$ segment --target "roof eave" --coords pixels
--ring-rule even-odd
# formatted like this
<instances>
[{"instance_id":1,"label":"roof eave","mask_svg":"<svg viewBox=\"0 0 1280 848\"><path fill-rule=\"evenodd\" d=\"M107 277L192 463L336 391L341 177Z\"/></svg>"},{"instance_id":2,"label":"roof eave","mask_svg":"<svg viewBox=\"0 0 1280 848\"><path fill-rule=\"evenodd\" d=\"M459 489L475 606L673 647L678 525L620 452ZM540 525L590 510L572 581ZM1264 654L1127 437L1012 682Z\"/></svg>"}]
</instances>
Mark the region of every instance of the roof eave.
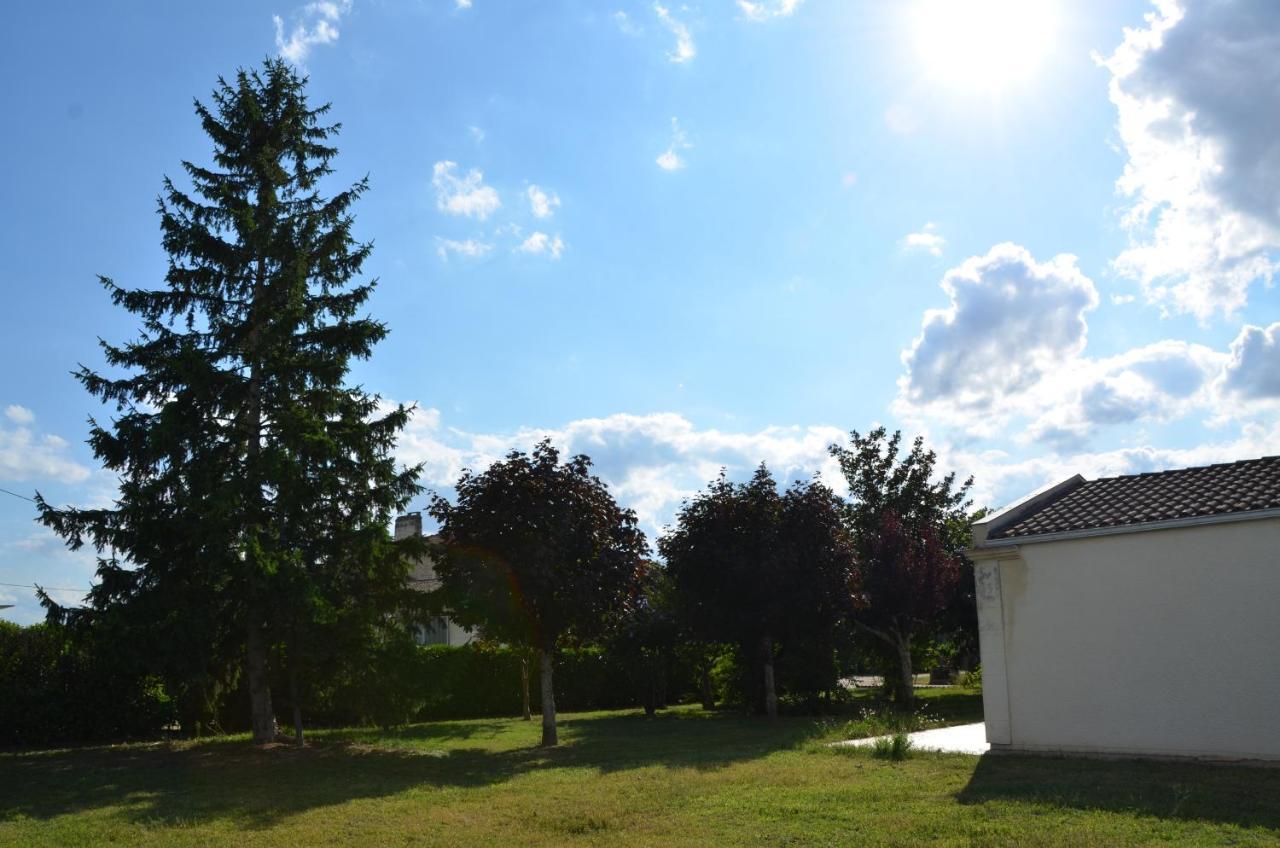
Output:
<instances>
[{"instance_id":1,"label":"roof eave","mask_svg":"<svg viewBox=\"0 0 1280 848\"><path fill-rule=\"evenodd\" d=\"M1011 505L977 523L972 526L972 546L976 548L985 544L991 535L1017 523L1030 515L1043 509L1073 491L1086 482L1083 476L1076 474L1069 478L1036 491Z\"/></svg>"}]
</instances>

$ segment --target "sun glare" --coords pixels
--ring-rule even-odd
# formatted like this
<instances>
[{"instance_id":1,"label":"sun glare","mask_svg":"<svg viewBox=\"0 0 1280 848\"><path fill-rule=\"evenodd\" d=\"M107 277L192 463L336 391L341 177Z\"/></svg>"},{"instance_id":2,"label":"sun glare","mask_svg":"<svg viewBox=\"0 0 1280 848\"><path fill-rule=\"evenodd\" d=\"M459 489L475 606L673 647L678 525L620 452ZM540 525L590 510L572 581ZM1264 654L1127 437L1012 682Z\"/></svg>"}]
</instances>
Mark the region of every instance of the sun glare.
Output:
<instances>
[{"instance_id":1,"label":"sun glare","mask_svg":"<svg viewBox=\"0 0 1280 848\"><path fill-rule=\"evenodd\" d=\"M933 80L965 91L995 93L1023 85L1034 76L1053 46L1059 22L1052 0L920 0L912 8L910 25L923 71Z\"/></svg>"}]
</instances>

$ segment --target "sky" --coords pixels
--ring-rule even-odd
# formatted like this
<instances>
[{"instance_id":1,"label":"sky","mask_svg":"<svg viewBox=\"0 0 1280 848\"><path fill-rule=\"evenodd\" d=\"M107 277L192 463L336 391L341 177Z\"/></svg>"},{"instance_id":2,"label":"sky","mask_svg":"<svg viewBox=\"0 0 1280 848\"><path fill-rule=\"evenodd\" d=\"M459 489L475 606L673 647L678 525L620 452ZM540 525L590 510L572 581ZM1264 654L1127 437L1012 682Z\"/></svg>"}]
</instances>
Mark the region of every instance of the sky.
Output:
<instances>
[{"instance_id":1,"label":"sky","mask_svg":"<svg viewBox=\"0 0 1280 848\"><path fill-rule=\"evenodd\" d=\"M61 602L74 603L93 579L93 551L68 552L19 495L84 506L109 504L117 483L85 446L88 416L110 417L69 374L79 364L102 366L97 338L123 343L137 334L137 319L109 304L97 274L129 287L158 287L165 270L155 205L164 175L180 178L182 160L208 164L211 148L192 111L220 77L280 55L309 76L309 96L342 124L333 189L368 175L371 188L355 209L357 235L375 244L365 272L380 281L369 308L392 332L352 378L388 401L418 405L397 451L405 463L424 463L423 485L446 494L458 475L549 436L563 451L588 453L620 502L635 509L651 540L720 469L739 480L763 460L783 482L817 475L840 488L826 446L881 424L927 440L943 470L974 477L974 504L997 507L1078 472L1089 478L1280 454L1280 296L1271 282L1280 258L1280 6L1269 0L977 0L963 5L937 0L668 0L368 0L91 4L53 1L14 5L0 39L4 227L0 227L0 488L0 572L0 617L28 624L43 617L27 585L48 585Z\"/></svg>"}]
</instances>

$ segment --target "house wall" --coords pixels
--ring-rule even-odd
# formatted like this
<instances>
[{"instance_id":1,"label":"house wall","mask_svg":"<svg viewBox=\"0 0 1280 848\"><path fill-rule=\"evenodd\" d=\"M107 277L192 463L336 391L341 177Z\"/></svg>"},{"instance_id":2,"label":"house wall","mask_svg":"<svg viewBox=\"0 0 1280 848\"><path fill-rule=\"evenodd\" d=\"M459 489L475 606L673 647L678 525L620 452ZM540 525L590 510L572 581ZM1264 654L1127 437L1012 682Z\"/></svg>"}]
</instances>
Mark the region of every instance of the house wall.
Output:
<instances>
[{"instance_id":1,"label":"house wall","mask_svg":"<svg viewBox=\"0 0 1280 848\"><path fill-rule=\"evenodd\" d=\"M408 579L411 586L422 591L430 591L440 585L435 573L432 561L429 556L423 555L414 566ZM394 539L398 540L422 534L422 521L419 513L411 513L397 517L394 530ZM474 640L473 634L449 619L444 619L444 644L453 645L465 645Z\"/></svg>"},{"instance_id":2,"label":"house wall","mask_svg":"<svg viewBox=\"0 0 1280 848\"><path fill-rule=\"evenodd\" d=\"M997 748L1280 760L1280 518L1020 545L1004 559L976 558L987 733Z\"/></svg>"}]
</instances>

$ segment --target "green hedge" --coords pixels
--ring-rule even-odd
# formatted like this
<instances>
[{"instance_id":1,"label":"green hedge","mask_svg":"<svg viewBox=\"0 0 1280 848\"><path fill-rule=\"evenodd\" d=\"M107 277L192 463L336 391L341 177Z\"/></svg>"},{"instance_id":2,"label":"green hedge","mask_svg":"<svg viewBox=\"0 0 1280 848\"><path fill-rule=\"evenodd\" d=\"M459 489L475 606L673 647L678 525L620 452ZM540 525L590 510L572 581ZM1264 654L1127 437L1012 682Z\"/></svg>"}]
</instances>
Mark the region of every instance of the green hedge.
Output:
<instances>
[{"instance_id":1,"label":"green hedge","mask_svg":"<svg viewBox=\"0 0 1280 848\"><path fill-rule=\"evenodd\" d=\"M41 624L24 628L0 621L0 746L36 746L153 737L175 722L175 709L161 682L122 665L130 659L84 635L74 640L70 631ZM415 721L520 715L521 709L520 653L510 648L479 646L417 646L407 639L391 639L355 657L337 658L320 676L305 680L304 721L310 727L373 723L389 727ZM557 653L554 678L557 709L564 712L639 706L648 677L621 654L596 647L566 649ZM223 692L214 717L217 726L228 731L240 730L247 720L247 695L241 682ZM668 703L693 698L697 680L687 664L673 658L660 671ZM531 711L540 712L540 675L536 656L529 665ZM284 728L291 722L284 683L277 679L279 719Z\"/></svg>"},{"instance_id":2,"label":"green hedge","mask_svg":"<svg viewBox=\"0 0 1280 848\"><path fill-rule=\"evenodd\" d=\"M395 725L406 721L519 715L521 708L520 652L505 647L421 645L376 664L375 679L358 682L358 692L346 687L336 690L331 711L335 718ZM553 675L557 710L572 711L628 707L640 704L640 687L626 664L598 647L563 650L556 657ZM529 668L532 711L540 712L540 670L536 657Z\"/></svg>"},{"instance_id":3,"label":"green hedge","mask_svg":"<svg viewBox=\"0 0 1280 848\"><path fill-rule=\"evenodd\" d=\"M119 665L109 652L97 650L91 642L74 644L64 631L42 624L25 627L0 621L0 747L79 743L148 737L173 720L173 708L160 683Z\"/></svg>"}]
</instances>

